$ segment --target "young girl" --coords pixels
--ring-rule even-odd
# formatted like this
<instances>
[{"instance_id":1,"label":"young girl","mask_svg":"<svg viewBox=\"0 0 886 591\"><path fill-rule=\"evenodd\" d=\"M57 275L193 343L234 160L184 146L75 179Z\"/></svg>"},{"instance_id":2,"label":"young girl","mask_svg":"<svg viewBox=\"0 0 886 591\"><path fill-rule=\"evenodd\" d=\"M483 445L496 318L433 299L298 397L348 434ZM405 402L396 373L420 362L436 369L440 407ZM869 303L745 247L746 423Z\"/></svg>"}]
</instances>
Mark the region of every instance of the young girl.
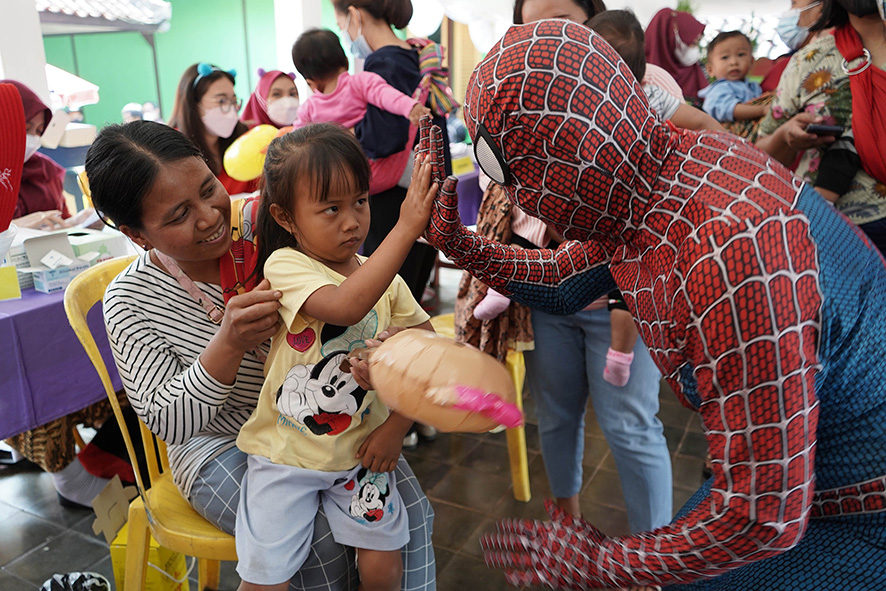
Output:
<instances>
[{"instance_id":1,"label":"young girl","mask_svg":"<svg viewBox=\"0 0 886 591\"><path fill-rule=\"evenodd\" d=\"M237 518L236 533L241 589L285 589L309 553L314 515L321 499L336 542L357 548L361 590L398 590L402 573L400 550L409 537L403 504L395 488L393 471L410 421L387 410L356 372L352 373L349 352L392 325L431 329L429 319L396 273L413 243L426 228L437 187L430 183L431 165L416 166L397 226L369 259L357 255L371 219L368 204L369 164L354 136L336 124L318 124L301 128L272 141L267 153L258 223L260 237L258 263L272 289L281 293L279 314L283 323L273 338L258 406L241 430L236 443L249 457Z\"/></svg>"}]
</instances>

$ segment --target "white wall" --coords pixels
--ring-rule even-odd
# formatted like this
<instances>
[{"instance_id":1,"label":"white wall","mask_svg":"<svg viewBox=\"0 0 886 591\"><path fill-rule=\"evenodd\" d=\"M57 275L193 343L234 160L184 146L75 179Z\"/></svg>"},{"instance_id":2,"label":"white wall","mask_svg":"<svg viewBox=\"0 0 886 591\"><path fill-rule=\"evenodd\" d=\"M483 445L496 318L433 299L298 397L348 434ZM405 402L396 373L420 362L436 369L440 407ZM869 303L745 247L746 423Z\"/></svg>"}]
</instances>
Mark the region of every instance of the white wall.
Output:
<instances>
[{"instance_id":1,"label":"white wall","mask_svg":"<svg viewBox=\"0 0 886 591\"><path fill-rule=\"evenodd\" d=\"M312 1L274 0L275 16L276 48L276 68L284 72L294 71L291 53L292 46L299 34L308 29L322 26L322 14L321 1ZM302 76L297 76L295 82L302 100L311 94Z\"/></svg>"},{"instance_id":2,"label":"white wall","mask_svg":"<svg viewBox=\"0 0 886 591\"><path fill-rule=\"evenodd\" d=\"M38 14L34 0L2 0L2 18L0 18L0 79L13 79L28 85L46 104L50 104L50 96L45 73L45 55Z\"/></svg>"}]
</instances>

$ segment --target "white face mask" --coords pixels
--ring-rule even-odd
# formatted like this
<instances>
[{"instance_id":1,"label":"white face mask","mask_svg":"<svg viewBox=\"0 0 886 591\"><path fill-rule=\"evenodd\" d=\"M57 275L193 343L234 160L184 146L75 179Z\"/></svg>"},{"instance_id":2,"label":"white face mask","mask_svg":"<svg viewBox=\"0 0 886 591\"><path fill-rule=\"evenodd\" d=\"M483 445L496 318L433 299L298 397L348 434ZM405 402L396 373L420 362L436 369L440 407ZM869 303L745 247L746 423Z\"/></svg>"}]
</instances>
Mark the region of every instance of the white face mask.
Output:
<instances>
[{"instance_id":1,"label":"white face mask","mask_svg":"<svg viewBox=\"0 0 886 591\"><path fill-rule=\"evenodd\" d=\"M201 118L207 130L220 138L227 138L231 136L239 120L237 110L231 109L224 114L219 106L214 108L207 110Z\"/></svg>"},{"instance_id":2,"label":"white face mask","mask_svg":"<svg viewBox=\"0 0 886 591\"><path fill-rule=\"evenodd\" d=\"M24 162L27 162L33 155L37 151L41 144L41 137L36 135L30 134L26 134L25 147Z\"/></svg>"},{"instance_id":3,"label":"white face mask","mask_svg":"<svg viewBox=\"0 0 886 591\"><path fill-rule=\"evenodd\" d=\"M282 127L292 125L296 119L299 106L299 101L296 97L286 96L278 99L272 103L268 104L267 111L269 118L277 125Z\"/></svg>"},{"instance_id":4,"label":"white face mask","mask_svg":"<svg viewBox=\"0 0 886 591\"><path fill-rule=\"evenodd\" d=\"M700 53L700 48L696 45L687 46L680 37L678 32L675 32L675 56L678 62L685 67L689 67L698 63L701 56Z\"/></svg>"},{"instance_id":5,"label":"white face mask","mask_svg":"<svg viewBox=\"0 0 886 591\"><path fill-rule=\"evenodd\" d=\"M886 0L877 0L877 6L881 19L886 20Z\"/></svg>"}]
</instances>

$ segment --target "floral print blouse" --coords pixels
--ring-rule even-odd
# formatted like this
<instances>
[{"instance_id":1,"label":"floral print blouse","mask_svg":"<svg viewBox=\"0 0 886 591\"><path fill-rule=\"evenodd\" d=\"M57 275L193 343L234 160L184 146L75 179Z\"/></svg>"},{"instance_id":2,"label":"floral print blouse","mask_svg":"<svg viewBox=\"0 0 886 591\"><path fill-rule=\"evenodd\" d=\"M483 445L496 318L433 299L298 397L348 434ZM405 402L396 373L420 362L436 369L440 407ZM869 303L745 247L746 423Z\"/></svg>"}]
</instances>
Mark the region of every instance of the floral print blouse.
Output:
<instances>
[{"instance_id":1,"label":"floral print blouse","mask_svg":"<svg viewBox=\"0 0 886 591\"><path fill-rule=\"evenodd\" d=\"M852 103L848 76L843 71L841 66L843 59L836 47L833 35L829 34L799 50L793 55L779 82L771 109L761 122L759 129L759 137L770 135L781 125L800 112L816 113L824 118L823 124L843 126L846 130L845 135L852 132ZM858 225L886 218L886 184L880 183L859 168L848 192L838 199L836 207ZM810 149L800 154L793 168L796 174L810 183L814 183L822 156L827 148L826 146Z\"/></svg>"}]
</instances>

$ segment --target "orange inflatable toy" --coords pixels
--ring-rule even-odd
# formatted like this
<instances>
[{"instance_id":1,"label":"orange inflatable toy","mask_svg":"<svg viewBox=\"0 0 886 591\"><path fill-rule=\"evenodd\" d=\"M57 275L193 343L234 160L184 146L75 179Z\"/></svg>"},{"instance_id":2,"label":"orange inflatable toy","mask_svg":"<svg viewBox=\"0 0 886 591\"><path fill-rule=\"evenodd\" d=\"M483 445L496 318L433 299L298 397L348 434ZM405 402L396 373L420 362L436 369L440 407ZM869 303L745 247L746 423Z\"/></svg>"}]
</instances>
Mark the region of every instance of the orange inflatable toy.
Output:
<instances>
[{"instance_id":1,"label":"orange inflatable toy","mask_svg":"<svg viewBox=\"0 0 886 591\"><path fill-rule=\"evenodd\" d=\"M515 404L516 394L512 379L503 365L490 356L476 349L430 331L419 329L407 329L389 338L369 354L369 375L379 399L395 411L411 419L434 427L443 432L487 432L501 425L511 428L523 425L522 413Z\"/></svg>"}]
</instances>

